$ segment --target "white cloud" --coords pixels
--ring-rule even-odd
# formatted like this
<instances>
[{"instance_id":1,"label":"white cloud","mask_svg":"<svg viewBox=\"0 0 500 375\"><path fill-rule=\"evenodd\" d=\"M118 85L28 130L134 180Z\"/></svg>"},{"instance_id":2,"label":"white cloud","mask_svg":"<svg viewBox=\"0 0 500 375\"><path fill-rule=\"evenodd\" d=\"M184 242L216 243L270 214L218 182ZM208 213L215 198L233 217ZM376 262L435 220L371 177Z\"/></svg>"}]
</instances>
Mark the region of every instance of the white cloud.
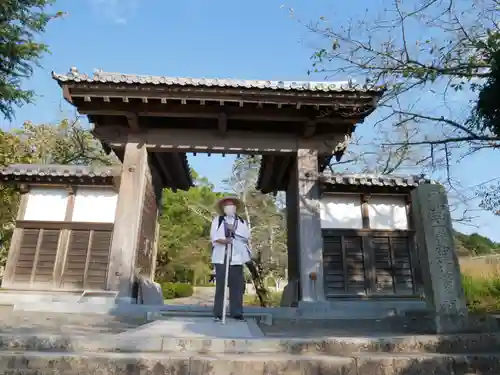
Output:
<instances>
[{"instance_id":1,"label":"white cloud","mask_svg":"<svg viewBox=\"0 0 500 375\"><path fill-rule=\"evenodd\" d=\"M116 24L126 24L129 18L137 8L138 2L140 0L91 0L91 4L94 10L98 15L99 17L103 17L107 19Z\"/></svg>"}]
</instances>

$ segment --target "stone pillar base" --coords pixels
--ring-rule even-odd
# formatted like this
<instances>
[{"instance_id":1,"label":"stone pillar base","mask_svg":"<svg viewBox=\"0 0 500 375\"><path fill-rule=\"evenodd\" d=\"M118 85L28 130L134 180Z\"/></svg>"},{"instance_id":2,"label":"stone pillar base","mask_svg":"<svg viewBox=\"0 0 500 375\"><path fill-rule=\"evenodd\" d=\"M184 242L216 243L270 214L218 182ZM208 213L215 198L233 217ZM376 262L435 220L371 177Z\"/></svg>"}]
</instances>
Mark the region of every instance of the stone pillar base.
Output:
<instances>
[{"instance_id":1,"label":"stone pillar base","mask_svg":"<svg viewBox=\"0 0 500 375\"><path fill-rule=\"evenodd\" d=\"M463 315L450 315L438 314L433 317L435 327L434 327L437 334L447 334L470 333L490 332L494 332L498 330L499 326L496 319L491 316Z\"/></svg>"},{"instance_id":2,"label":"stone pillar base","mask_svg":"<svg viewBox=\"0 0 500 375\"><path fill-rule=\"evenodd\" d=\"M280 306L283 307L296 307L298 306L299 298L299 280L290 280L283 290L282 297L280 302Z\"/></svg>"}]
</instances>

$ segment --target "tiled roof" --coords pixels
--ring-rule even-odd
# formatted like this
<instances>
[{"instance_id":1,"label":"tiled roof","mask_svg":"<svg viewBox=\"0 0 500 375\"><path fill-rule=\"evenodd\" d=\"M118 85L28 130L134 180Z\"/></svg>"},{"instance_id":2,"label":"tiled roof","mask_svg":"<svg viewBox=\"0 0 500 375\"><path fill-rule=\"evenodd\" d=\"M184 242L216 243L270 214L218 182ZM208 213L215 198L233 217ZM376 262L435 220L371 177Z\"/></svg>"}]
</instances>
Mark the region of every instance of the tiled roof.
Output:
<instances>
[{"instance_id":1,"label":"tiled roof","mask_svg":"<svg viewBox=\"0 0 500 375\"><path fill-rule=\"evenodd\" d=\"M7 177L11 176L12 177L31 177L29 176L38 177L87 177L104 177L102 178L119 176L121 172L121 166L92 166L70 165L48 165L26 164L13 164L0 169L0 175Z\"/></svg>"},{"instance_id":2,"label":"tiled roof","mask_svg":"<svg viewBox=\"0 0 500 375\"><path fill-rule=\"evenodd\" d=\"M76 83L80 82L95 83L136 84L147 84L173 86L214 87L221 88L262 89L276 90L295 91L330 92L383 92L383 88L369 88L354 84L350 81L346 82L341 82L285 81L257 80L228 79L208 78L188 78L161 76L127 74L108 72L104 72L101 70L95 70L93 76L86 74L82 74L75 68L71 68L69 73L65 74L58 74L52 71L52 77L60 83Z\"/></svg>"},{"instance_id":3,"label":"tiled roof","mask_svg":"<svg viewBox=\"0 0 500 375\"><path fill-rule=\"evenodd\" d=\"M383 175L346 174L337 174L323 173L320 178L322 181L331 185L347 185L370 186L402 187L416 187L422 184L435 184L436 182L423 176L405 176Z\"/></svg>"}]
</instances>

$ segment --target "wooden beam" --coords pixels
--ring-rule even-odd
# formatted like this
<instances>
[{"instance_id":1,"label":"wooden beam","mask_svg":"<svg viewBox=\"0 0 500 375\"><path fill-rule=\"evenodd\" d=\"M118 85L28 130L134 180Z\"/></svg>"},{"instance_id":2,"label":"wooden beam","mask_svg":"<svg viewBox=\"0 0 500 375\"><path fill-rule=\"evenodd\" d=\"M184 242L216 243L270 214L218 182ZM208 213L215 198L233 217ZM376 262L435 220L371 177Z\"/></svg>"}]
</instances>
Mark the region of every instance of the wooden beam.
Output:
<instances>
[{"instance_id":1,"label":"wooden beam","mask_svg":"<svg viewBox=\"0 0 500 375\"><path fill-rule=\"evenodd\" d=\"M61 228L58 246L55 260L55 264L53 273L53 277L54 287L59 288L62 284L62 279L64 267L66 262L69 240L70 240L71 230L65 228ZM75 186L67 185L68 196L64 222L71 222L72 220L75 204L77 190Z\"/></svg>"},{"instance_id":2,"label":"wooden beam","mask_svg":"<svg viewBox=\"0 0 500 375\"><path fill-rule=\"evenodd\" d=\"M260 173L259 171L261 177L259 182L259 186L257 187L261 192L265 194L269 193L273 191L273 173L276 156L272 155L264 155L261 160Z\"/></svg>"},{"instance_id":3,"label":"wooden beam","mask_svg":"<svg viewBox=\"0 0 500 375\"><path fill-rule=\"evenodd\" d=\"M298 239L300 274L301 300L306 301L321 301L325 299L323 272L323 239L321 230L320 209L319 205L318 156L317 151L306 149L302 149L297 151L297 174L296 180L291 182L298 185L298 211L299 215L297 231L298 231ZM311 275L315 275L314 279Z\"/></svg>"},{"instance_id":4,"label":"wooden beam","mask_svg":"<svg viewBox=\"0 0 500 375\"><path fill-rule=\"evenodd\" d=\"M218 128L219 132L221 135L225 135L227 132L227 120L228 122L227 115L224 113L220 113L218 117Z\"/></svg>"},{"instance_id":5,"label":"wooden beam","mask_svg":"<svg viewBox=\"0 0 500 375\"><path fill-rule=\"evenodd\" d=\"M285 155L280 158L282 159L279 168L276 172L276 182L277 180L275 191L279 191L281 186L284 186L283 190L286 190L286 186L288 186L289 181L284 179L290 175L290 170L295 164L295 156L289 155Z\"/></svg>"},{"instance_id":6,"label":"wooden beam","mask_svg":"<svg viewBox=\"0 0 500 375\"><path fill-rule=\"evenodd\" d=\"M146 146L149 151L178 152L197 152L233 154L258 153L294 153L304 148L315 150L322 154L331 154L335 152L336 147L342 147L345 140L345 134L335 134L329 137L323 136L318 136L307 139L300 138L292 134L274 133L257 133L249 131L229 131L223 139L215 131L186 129L152 129L134 133L122 127L96 127L94 133L100 140L104 141L114 148L123 148L128 141L132 138Z\"/></svg>"},{"instance_id":7,"label":"wooden beam","mask_svg":"<svg viewBox=\"0 0 500 375\"><path fill-rule=\"evenodd\" d=\"M171 175L169 170L165 164L164 161L159 153L152 153L152 154L155 159L157 165L161 172L161 173L164 177L163 181L164 181L165 186L167 186L172 183L174 182Z\"/></svg>"},{"instance_id":8,"label":"wooden beam","mask_svg":"<svg viewBox=\"0 0 500 375\"><path fill-rule=\"evenodd\" d=\"M140 130L139 119L137 114L133 113L128 113L126 115L129 127L134 131L137 132L141 131Z\"/></svg>"},{"instance_id":9,"label":"wooden beam","mask_svg":"<svg viewBox=\"0 0 500 375\"><path fill-rule=\"evenodd\" d=\"M107 279L107 290L118 291L120 296L131 297L136 257L138 249L147 177L148 167L148 153L145 146L136 142L126 144L122 172L122 178L118 198L115 223L110 250L109 265Z\"/></svg>"},{"instance_id":10,"label":"wooden beam","mask_svg":"<svg viewBox=\"0 0 500 375\"><path fill-rule=\"evenodd\" d=\"M7 256L7 260L2 281L2 287L6 288L11 286L13 282L13 278L15 270L20 253L20 246L22 241L23 233L23 229L16 227L11 238L9 251ZM18 210L16 219L16 223L24 219L25 214L29 198L29 185L21 184L25 186L20 186L20 190L21 192Z\"/></svg>"},{"instance_id":11,"label":"wooden beam","mask_svg":"<svg viewBox=\"0 0 500 375\"><path fill-rule=\"evenodd\" d=\"M316 119L320 122L332 124L333 127L335 124L352 125L352 121L359 121L359 118L354 119L336 116L334 112L329 112L328 116L317 117L321 115L308 108L303 108L298 110L294 107L284 108L280 109L254 106L236 107L230 107L218 105L208 105L188 104L184 105L171 103L167 104L157 104L149 103L147 106L142 103L108 103L102 102L101 104L80 102L76 104L79 113L82 114L96 116L126 116L131 112L136 113L140 117L196 118L217 119L223 112L229 120L264 121L302 122L304 123Z\"/></svg>"},{"instance_id":12,"label":"wooden beam","mask_svg":"<svg viewBox=\"0 0 500 375\"><path fill-rule=\"evenodd\" d=\"M313 136L316 131L316 122L314 121L309 121L305 124L304 129L304 135L303 133L304 138L309 138Z\"/></svg>"},{"instance_id":13,"label":"wooden beam","mask_svg":"<svg viewBox=\"0 0 500 375\"><path fill-rule=\"evenodd\" d=\"M178 176L176 180L176 187L181 190L188 190L191 186L190 170L185 168L182 158L180 153L169 153L168 156L172 160L170 164L172 165L174 170L176 170L176 176Z\"/></svg>"}]
</instances>

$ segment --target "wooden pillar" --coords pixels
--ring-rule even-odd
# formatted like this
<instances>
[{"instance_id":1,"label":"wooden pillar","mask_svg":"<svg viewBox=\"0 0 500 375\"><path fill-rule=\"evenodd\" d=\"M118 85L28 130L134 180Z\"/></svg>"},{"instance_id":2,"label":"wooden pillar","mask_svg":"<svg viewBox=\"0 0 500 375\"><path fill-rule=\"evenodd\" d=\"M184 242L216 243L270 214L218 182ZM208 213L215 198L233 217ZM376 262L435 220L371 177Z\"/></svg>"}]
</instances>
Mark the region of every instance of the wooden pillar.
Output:
<instances>
[{"instance_id":1,"label":"wooden pillar","mask_svg":"<svg viewBox=\"0 0 500 375\"><path fill-rule=\"evenodd\" d=\"M13 233L8 254L5 268L2 280L2 288L7 288L11 286L13 276L15 271L17 260L19 256L21 242L23 234L23 229L15 227ZM28 203L29 195L29 186L22 184L19 188L20 194L20 198L18 210L16 218L16 222L24 219L26 208Z\"/></svg>"},{"instance_id":2,"label":"wooden pillar","mask_svg":"<svg viewBox=\"0 0 500 375\"><path fill-rule=\"evenodd\" d=\"M370 294L377 290L377 284L375 266L375 254L374 250L371 236L362 236L363 259L363 263L365 272L365 293ZM362 225L363 229L370 229L369 204L370 194L363 194L359 197L361 198L361 203Z\"/></svg>"},{"instance_id":3,"label":"wooden pillar","mask_svg":"<svg viewBox=\"0 0 500 375\"><path fill-rule=\"evenodd\" d=\"M298 186L298 207L299 211L298 226L299 263L300 275L300 289L301 301L308 302L325 301L323 269L323 241L321 229L320 210L319 200L320 196L318 161L318 154L316 150L303 149L299 149L297 156L297 178L296 182Z\"/></svg>"},{"instance_id":4,"label":"wooden pillar","mask_svg":"<svg viewBox=\"0 0 500 375\"><path fill-rule=\"evenodd\" d=\"M134 141L129 141L126 145L125 150L114 227L110 252L110 259L107 280L107 290L119 291L119 297L131 297L136 256L139 243L140 231L147 179L148 163L148 155L146 146Z\"/></svg>"},{"instance_id":5,"label":"wooden pillar","mask_svg":"<svg viewBox=\"0 0 500 375\"><path fill-rule=\"evenodd\" d=\"M53 275L54 287L56 288L60 288L62 283L62 278L65 266L66 261L69 242L70 241L71 231L70 229L61 229L59 237L59 241L58 246ZM76 189L74 186L68 186L67 189L68 193L68 197L66 210L65 217L65 222L71 222L72 220L74 210Z\"/></svg>"},{"instance_id":6,"label":"wooden pillar","mask_svg":"<svg viewBox=\"0 0 500 375\"><path fill-rule=\"evenodd\" d=\"M153 282L155 278L156 265L158 251L159 239L160 230L159 221L159 210L158 212L157 219L155 227L154 241L152 245L152 258L151 271L150 278Z\"/></svg>"},{"instance_id":7,"label":"wooden pillar","mask_svg":"<svg viewBox=\"0 0 500 375\"><path fill-rule=\"evenodd\" d=\"M298 239L298 234L297 230L298 226L298 193L297 174L296 161L292 168L292 172L290 178L290 182L286 192L287 231L287 244L288 266L288 282L294 281L299 279Z\"/></svg>"},{"instance_id":8,"label":"wooden pillar","mask_svg":"<svg viewBox=\"0 0 500 375\"><path fill-rule=\"evenodd\" d=\"M160 233L160 228L159 221L161 213L162 207L163 183L160 175L158 171L155 167L150 164L151 173L153 188L156 200L156 219L152 241L151 252L152 250L151 258L150 279L154 281L155 275Z\"/></svg>"}]
</instances>

